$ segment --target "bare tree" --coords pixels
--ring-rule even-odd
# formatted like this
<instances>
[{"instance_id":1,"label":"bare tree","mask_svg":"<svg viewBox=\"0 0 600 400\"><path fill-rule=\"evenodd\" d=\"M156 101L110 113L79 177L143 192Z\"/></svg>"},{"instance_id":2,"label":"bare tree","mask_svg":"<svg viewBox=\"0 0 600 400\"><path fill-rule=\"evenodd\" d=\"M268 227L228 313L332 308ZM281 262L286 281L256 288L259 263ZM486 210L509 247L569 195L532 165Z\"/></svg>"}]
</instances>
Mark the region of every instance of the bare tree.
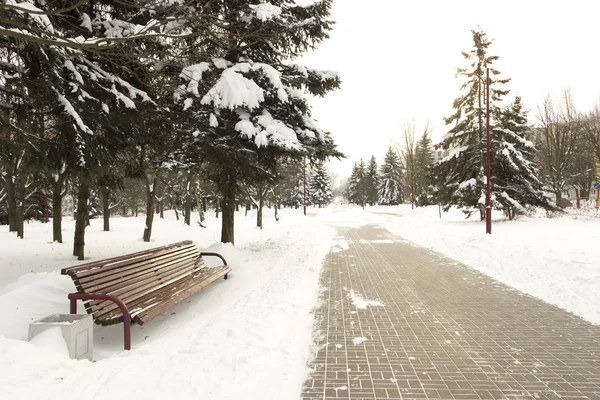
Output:
<instances>
[{"instance_id":1,"label":"bare tree","mask_svg":"<svg viewBox=\"0 0 600 400\"><path fill-rule=\"evenodd\" d=\"M415 141L416 125L414 120L404 124L403 129L403 152L402 152L407 170L406 178L408 182L408 185L411 189L411 206L414 210L415 200L415 156L416 148Z\"/></svg>"},{"instance_id":2,"label":"bare tree","mask_svg":"<svg viewBox=\"0 0 600 400\"><path fill-rule=\"evenodd\" d=\"M591 147L594 151L596 159L600 164L600 105L596 105L593 110L589 112L585 119L584 123L584 127L585 137Z\"/></svg>"},{"instance_id":3,"label":"bare tree","mask_svg":"<svg viewBox=\"0 0 600 400\"><path fill-rule=\"evenodd\" d=\"M574 185L577 168L576 163L578 144L582 136L581 119L574 107L572 96L569 90L565 90L562 101L557 107L548 95L539 109L539 119L540 127L537 134L536 141L539 148L538 157L544 180L556 197L556 201L559 206L562 199L562 192L569 186Z\"/></svg>"}]
</instances>

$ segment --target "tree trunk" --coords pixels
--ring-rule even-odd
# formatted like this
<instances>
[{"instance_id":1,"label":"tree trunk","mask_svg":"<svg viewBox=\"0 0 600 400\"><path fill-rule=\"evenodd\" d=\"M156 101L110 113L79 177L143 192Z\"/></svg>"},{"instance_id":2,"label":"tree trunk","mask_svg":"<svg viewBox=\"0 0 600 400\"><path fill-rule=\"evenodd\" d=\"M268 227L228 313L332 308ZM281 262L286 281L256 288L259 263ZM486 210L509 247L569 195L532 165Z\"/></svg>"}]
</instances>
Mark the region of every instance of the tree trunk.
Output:
<instances>
[{"instance_id":1,"label":"tree trunk","mask_svg":"<svg viewBox=\"0 0 600 400\"><path fill-rule=\"evenodd\" d=\"M577 187L575 190L576 196L576 205L577 209L580 209L580 191Z\"/></svg>"},{"instance_id":2,"label":"tree trunk","mask_svg":"<svg viewBox=\"0 0 600 400\"><path fill-rule=\"evenodd\" d=\"M202 224L203 223L205 219L203 203L203 199L197 194L196 195L196 200L198 209L200 224Z\"/></svg>"},{"instance_id":3,"label":"tree trunk","mask_svg":"<svg viewBox=\"0 0 600 400\"><path fill-rule=\"evenodd\" d=\"M264 196L262 189L258 189L258 199L257 220L257 225L261 230L263 227L263 218Z\"/></svg>"},{"instance_id":4,"label":"tree trunk","mask_svg":"<svg viewBox=\"0 0 600 400\"><path fill-rule=\"evenodd\" d=\"M484 207L480 207L479 209L480 213L480 221L484 221L485 219L485 209Z\"/></svg>"},{"instance_id":5,"label":"tree trunk","mask_svg":"<svg viewBox=\"0 0 600 400\"><path fill-rule=\"evenodd\" d=\"M220 199L218 196L216 199L216 216L217 220L219 218L220 206Z\"/></svg>"},{"instance_id":6,"label":"tree trunk","mask_svg":"<svg viewBox=\"0 0 600 400\"><path fill-rule=\"evenodd\" d=\"M6 182L7 204L8 208L9 230L11 232L17 232L17 206L15 186L14 176L11 176L9 171L6 177Z\"/></svg>"},{"instance_id":7,"label":"tree trunk","mask_svg":"<svg viewBox=\"0 0 600 400\"><path fill-rule=\"evenodd\" d=\"M17 182L18 199L17 216L17 236L23 239L24 237L24 225L25 203L25 182L26 178L22 172Z\"/></svg>"},{"instance_id":8,"label":"tree trunk","mask_svg":"<svg viewBox=\"0 0 600 400\"><path fill-rule=\"evenodd\" d=\"M234 244L234 232L235 200L235 181L231 179L226 183L226 187L222 188L223 200L222 224L221 241L223 243L230 243Z\"/></svg>"},{"instance_id":9,"label":"tree trunk","mask_svg":"<svg viewBox=\"0 0 600 400\"><path fill-rule=\"evenodd\" d=\"M73 255L78 257L78 260L84 260L85 233L86 223L86 217L88 214L88 208L89 186L86 182L79 184L77 199L76 221L74 238Z\"/></svg>"},{"instance_id":10,"label":"tree trunk","mask_svg":"<svg viewBox=\"0 0 600 400\"><path fill-rule=\"evenodd\" d=\"M562 192L559 190L558 190L554 192L556 197L556 202L559 207L561 207L560 204L562 200Z\"/></svg>"},{"instance_id":11,"label":"tree trunk","mask_svg":"<svg viewBox=\"0 0 600 400\"><path fill-rule=\"evenodd\" d=\"M52 205L53 219L53 242L63 243L62 236L62 183L59 179L59 181L53 183Z\"/></svg>"},{"instance_id":12,"label":"tree trunk","mask_svg":"<svg viewBox=\"0 0 600 400\"><path fill-rule=\"evenodd\" d=\"M246 201L245 206L245 216L247 216L247 214L251 207L251 205L249 201Z\"/></svg>"},{"instance_id":13,"label":"tree trunk","mask_svg":"<svg viewBox=\"0 0 600 400\"><path fill-rule=\"evenodd\" d=\"M185 207L184 214L184 223L188 225L189 227L191 224L192 201L192 199L191 194L188 189L187 191L186 189Z\"/></svg>"},{"instance_id":14,"label":"tree trunk","mask_svg":"<svg viewBox=\"0 0 600 400\"><path fill-rule=\"evenodd\" d=\"M152 227L154 215L154 202L157 180L159 179L154 178L152 182L152 189L150 186L150 182L146 181L146 193L147 197L146 212L146 222L143 237L143 241L149 242L151 237Z\"/></svg>"},{"instance_id":15,"label":"tree trunk","mask_svg":"<svg viewBox=\"0 0 600 400\"><path fill-rule=\"evenodd\" d=\"M176 217L176 220L179 221L179 214L177 208L174 208L175 213Z\"/></svg>"},{"instance_id":16,"label":"tree trunk","mask_svg":"<svg viewBox=\"0 0 600 400\"><path fill-rule=\"evenodd\" d=\"M161 199L160 206L160 218L164 219L164 203Z\"/></svg>"},{"instance_id":17,"label":"tree trunk","mask_svg":"<svg viewBox=\"0 0 600 400\"><path fill-rule=\"evenodd\" d=\"M102 192L103 212L103 218L104 222L103 227L103 231L107 231L106 232L110 231L110 204L109 200L110 196L110 189L106 188L103 188Z\"/></svg>"},{"instance_id":18,"label":"tree trunk","mask_svg":"<svg viewBox=\"0 0 600 400\"><path fill-rule=\"evenodd\" d=\"M279 221L278 209L279 211L279 205L278 200L275 200L274 209L276 223L277 222Z\"/></svg>"}]
</instances>

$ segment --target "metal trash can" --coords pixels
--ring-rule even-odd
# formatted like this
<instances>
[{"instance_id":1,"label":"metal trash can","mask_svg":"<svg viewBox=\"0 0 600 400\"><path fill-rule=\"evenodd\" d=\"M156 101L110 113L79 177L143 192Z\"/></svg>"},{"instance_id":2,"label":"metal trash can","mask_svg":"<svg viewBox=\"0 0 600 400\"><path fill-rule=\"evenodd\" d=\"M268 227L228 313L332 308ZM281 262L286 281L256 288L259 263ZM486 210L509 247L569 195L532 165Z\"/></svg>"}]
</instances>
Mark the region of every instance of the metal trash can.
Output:
<instances>
[{"instance_id":1,"label":"metal trash can","mask_svg":"<svg viewBox=\"0 0 600 400\"><path fill-rule=\"evenodd\" d=\"M71 358L79 360L84 359L93 360L93 319L91 315L85 314L54 314L30 323L28 333L28 340L30 341L36 336L48 329L58 327L60 328Z\"/></svg>"}]
</instances>

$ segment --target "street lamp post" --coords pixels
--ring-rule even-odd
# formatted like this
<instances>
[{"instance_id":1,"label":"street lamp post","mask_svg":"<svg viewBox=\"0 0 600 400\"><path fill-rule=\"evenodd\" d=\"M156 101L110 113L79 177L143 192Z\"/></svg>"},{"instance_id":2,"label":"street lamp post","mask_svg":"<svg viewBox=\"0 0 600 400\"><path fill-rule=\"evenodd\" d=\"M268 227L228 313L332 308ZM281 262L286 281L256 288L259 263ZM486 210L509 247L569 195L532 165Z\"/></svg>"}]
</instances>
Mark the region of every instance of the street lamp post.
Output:
<instances>
[{"instance_id":1,"label":"street lamp post","mask_svg":"<svg viewBox=\"0 0 600 400\"><path fill-rule=\"evenodd\" d=\"M492 218L491 195L491 177L490 166L491 162L490 149L490 140L491 142L490 133L490 86L491 82L489 76L489 68L486 69L486 141L487 154L486 183L486 234L492 234Z\"/></svg>"}]
</instances>

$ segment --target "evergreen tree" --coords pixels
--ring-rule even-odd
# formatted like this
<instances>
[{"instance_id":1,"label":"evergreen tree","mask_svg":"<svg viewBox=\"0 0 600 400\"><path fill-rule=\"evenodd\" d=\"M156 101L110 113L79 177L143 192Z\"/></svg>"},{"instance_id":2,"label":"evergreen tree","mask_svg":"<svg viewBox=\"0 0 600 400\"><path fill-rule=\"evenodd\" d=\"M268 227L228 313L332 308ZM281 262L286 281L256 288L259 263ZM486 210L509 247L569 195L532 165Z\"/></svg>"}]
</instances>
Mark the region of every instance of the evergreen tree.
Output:
<instances>
[{"instance_id":1,"label":"evergreen tree","mask_svg":"<svg viewBox=\"0 0 600 400\"><path fill-rule=\"evenodd\" d=\"M434 161L434 156L430 137L428 129L425 129L423 135L416 144L415 155L415 195L417 199L417 205L425 206L429 203L428 197L430 193L429 188L429 183L428 172Z\"/></svg>"},{"instance_id":2,"label":"evergreen tree","mask_svg":"<svg viewBox=\"0 0 600 400\"><path fill-rule=\"evenodd\" d=\"M311 192L312 203L320 207L330 204L333 198L331 179L325 167L324 162L318 162L314 169L314 173L310 182Z\"/></svg>"},{"instance_id":3,"label":"evergreen tree","mask_svg":"<svg viewBox=\"0 0 600 400\"><path fill-rule=\"evenodd\" d=\"M488 47L492 44L483 30L472 31L473 47L469 52L461 53L469 63L469 68L458 69L457 75L467 79L461 86L462 94L453 101L454 114L445 119L446 125L454 125L449 131L448 137L443 143L444 147L450 149L450 155L436 164L433 174L435 178L435 196L447 211L452 204L461 208L469 215L475 210L479 210L481 219L485 217L485 181L486 149L485 134L486 130L485 99L486 68L490 68L490 84L491 108L496 116L498 109L497 105L508 91L500 88L510 80L499 78L500 72L492 67L493 62L499 60L497 56L488 55Z\"/></svg>"},{"instance_id":4,"label":"evergreen tree","mask_svg":"<svg viewBox=\"0 0 600 400\"><path fill-rule=\"evenodd\" d=\"M401 204L404 200L403 185L404 179L402 171L402 167L400 159L394 150L390 147L385 156L380 172L380 178L378 194L378 200L380 204L387 205L396 205Z\"/></svg>"},{"instance_id":5,"label":"evergreen tree","mask_svg":"<svg viewBox=\"0 0 600 400\"><path fill-rule=\"evenodd\" d=\"M349 180L348 195L349 201L358 205L364 207L367 201L366 170L366 166L364 162L361 157L359 163L355 163L351 176Z\"/></svg>"},{"instance_id":6,"label":"evergreen tree","mask_svg":"<svg viewBox=\"0 0 600 400\"><path fill-rule=\"evenodd\" d=\"M497 116L498 125L494 129L492 133L491 176L491 184L494 207L502 210L511 220L517 214L526 212L526 206L538 206L550 210L555 209L555 207L544 194L542 182L538 179L539 171L533 161L536 149L533 143L527 138L531 136L530 128L527 124L527 114L521 102L521 98L517 96L512 104L501 110Z\"/></svg>"},{"instance_id":7,"label":"evergreen tree","mask_svg":"<svg viewBox=\"0 0 600 400\"><path fill-rule=\"evenodd\" d=\"M266 3L253 0L220 0L203 4L203 12L219 16L219 40L207 39L202 42L209 51L188 64L181 74L181 84L175 94L176 104L204 123L196 133L196 144L202 153L203 161L209 165L209 178L215 183L223 199L223 212L221 241L234 243L234 212L241 185L274 182L279 157L290 157L298 159L306 157L313 161L341 155L327 132L321 130L311 116L308 94L321 96L339 87L341 81L336 73L311 69L291 62L317 46L328 37L333 24L330 18L331 0L321 0L305 6L290 0L279 0Z\"/></svg>"},{"instance_id":8,"label":"evergreen tree","mask_svg":"<svg viewBox=\"0 0 600 400\"><path fill-rule=\"evenodd\" d=\"M372 156L368 165L366 173L366 188L367 202L372 206L378 203L378 193L379 183L378 168L375 156Z\"/></svg>"}]
</instances>

